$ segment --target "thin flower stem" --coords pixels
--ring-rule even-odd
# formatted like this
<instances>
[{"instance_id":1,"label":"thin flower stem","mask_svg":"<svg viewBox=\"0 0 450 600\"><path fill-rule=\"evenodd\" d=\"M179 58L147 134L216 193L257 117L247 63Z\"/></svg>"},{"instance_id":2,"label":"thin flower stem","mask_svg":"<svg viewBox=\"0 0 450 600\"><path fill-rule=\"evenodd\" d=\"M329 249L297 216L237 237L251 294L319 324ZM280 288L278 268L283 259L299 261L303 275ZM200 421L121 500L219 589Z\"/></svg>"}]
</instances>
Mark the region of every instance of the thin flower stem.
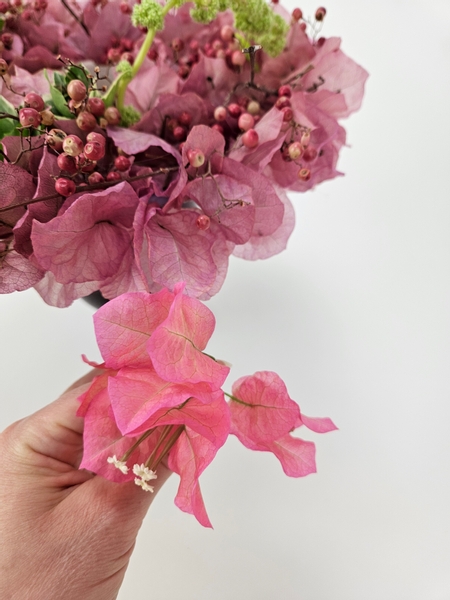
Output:
<instances>
[{"instance_id":1,"label":"thin flower stem","mask_svg":"<svg viewBox=\"0 0 450 600\"><path fill-rule=\"evenodd\" d=\"M5 212L20 207L35 203L54 199L61 198L61 194L53 194L36 198L27 200L23 202L4 207L0 207L0 213ZM121 182L113 181L105 181L100 183L84 186L77 186L75 192L76 193L85 192L83 193L104 189L111 187ZM150 178L160 174L164 174L170 171L178 170L178 166L176 167L170 167L162 168L157 171L155 171L145 174L127 178L125 178L121 181L125 181L129 183L147 178Z\"/></svg>"},{"instance_id":2,"label":"thin flower stem","mask_svg":"<svg viewBox=\"0 0 450 600\"><path fill-rule=\"evenodd\" d=\"M152 465L152 462L154 458L157 454L162 444L165 440L170 434L172 427L171 425L168 425L164 427L160 437L155 447L151 453L145 464L145 467L150 468L153 470L155 470Z\"/></svg>"},{"instance_id":3,"label":"thin flower stem","mask_svg":"<svg viewBox=\"0 0 450 600\"><path fill-rule=\"evenodd\" d=\"M156 428L153 428L144 433L131 447L123 456L120 461L121 462L126 462L134 450L136 450L139 445L147 438L152 434L155 429Z\"/></svg>"},{"instance_id":4,"label":"thin flower stem","mask_svg":"<svg viewBox=\"0 0 450 600\"><path fill-rule=\"evenodd\" d=\"M173 435L169 439L165 445L159 457L153 466L152 470L155 471L156 469L174 445L177 440L180 436L184 429L184 426L180 426L173 430Z\"/></svg>"},{"instance_id":5,"label":"thin flower stem","mask_svg":"<svg viewBox=\"0 0 450 600\"><path fill-rule=\"evenodd\" d=\"M238 403L243 405L247 405L248 404L240 400L234 396L224 391L223 393L232 400Z\"/></svg>"},{"instance_id":6,"label":"thin flower stem","mask_svg":"<svg viewBox=\"0 0 450 600\"><path fill-rule=\"evenodd\" d=\"M252 404L245 402L230 394L224 391L224 395L228 396L231 400L242 405L252 408L258 407L269 408L267 405L261 404L252 403Z\"/></svg>"},{"instance_id":7,"label":"thin flower stem","mask_svg":"<svg viewBox=\"0 0 450 600\"><path fill-rule=\"evenodd\" d=\"M16 115L11 114L1 111L0 114L0 119L7 118L8 118L19 121L20 120L18 116Z\"/></svg>"},{"instance_id":8,"label":"thin flower stem","mask_svg":"<svg viewBox=\"0 0 450 600\"><path fill-rule=\"evenodd\" d=\"M117 107L120 112L124 107L124 101L126 90L129 84L139 71L142 65L153 42L156 31L157 30L152 28L147 31L145 39L133 63L131 77L122 77L117 86ZM179 0L169 0L162 10L163 16L165 17L171 9L179 3Z\"/></svg>"},{"instance_id":9,"label":"thin flower stem","mask_svg":"<svg viewBox=\"0 0 450 600\"><path fill-rule=\"evenodd\" d=\"M66 9L72 16L81 26L89 37L90 37L90 33L87 27L83 21L82 18L78 17L66 0L61 0L61 2Z\"/></svg>"}]
</instances>

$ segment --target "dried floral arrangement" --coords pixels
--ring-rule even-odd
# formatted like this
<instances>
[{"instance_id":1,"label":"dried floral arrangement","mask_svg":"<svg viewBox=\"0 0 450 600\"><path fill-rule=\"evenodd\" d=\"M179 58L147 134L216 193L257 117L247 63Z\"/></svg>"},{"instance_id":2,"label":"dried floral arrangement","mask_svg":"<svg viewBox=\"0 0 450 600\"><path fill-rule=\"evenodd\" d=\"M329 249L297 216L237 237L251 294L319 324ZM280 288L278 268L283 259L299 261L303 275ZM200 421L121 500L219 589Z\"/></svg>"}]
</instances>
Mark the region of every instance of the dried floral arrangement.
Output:
<instances>
[{"instance_id":1,"label":"dried floral arrangement","mask_svg":"<svg viewBox=\"0 0 450 600\"><path fill-rule=\"evenodd\" d=\"M337 175L338 154L345 143L345 131L338 121L360 108L367 73L340 50L340 39L319 36L326 12L322 7L308 20L297 7L290 15L278 2L261 0L134 1L102 0L4 0L0 2L0 293L9 293L34 287L47 303L64 308L76 299L100 292L108 301L94 316L95 331L104 362L96 366L103 370L80 400L79 414L85 418L83 467L114 481L133 481L150 493L161 459L181 477L175 504L210 527L198 479L231 433L249 449L274 453L286 474L297 478L315 471L315 444L291 435L301 425L321 434L336 428L330 419L305 417L277 374L265 370L237 380L228 394L221 389L230 370L228 364L204 352L215 325L214 315L203 303L221 290L231 254L248 260L265 259L284 250L294 227L294 209L285 191L303 192Z\"/></svg>"}]
</instances>

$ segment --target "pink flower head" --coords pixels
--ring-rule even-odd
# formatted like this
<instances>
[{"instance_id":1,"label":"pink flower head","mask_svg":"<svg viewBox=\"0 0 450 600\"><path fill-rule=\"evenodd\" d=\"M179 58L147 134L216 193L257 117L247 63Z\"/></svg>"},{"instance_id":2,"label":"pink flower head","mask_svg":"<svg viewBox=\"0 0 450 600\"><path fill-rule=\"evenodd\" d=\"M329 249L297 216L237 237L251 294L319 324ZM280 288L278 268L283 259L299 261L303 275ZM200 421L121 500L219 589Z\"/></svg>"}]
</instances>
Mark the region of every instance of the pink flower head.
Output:
<instances>
[{"instance_id":1,"label":"pink flower head","mask_svg":"<svg viewBox=\"0 0 450 600\"><path fill-rule=\"evenodd\" d=\"M229 372L229 368L218 362L203 352L209 339L214 331L215 323L214 315L207 307L195 298L191 298L183 294L184 284L174 286L175 297L166 320L159 325L147 343L147 350L157 373L164 379L176 382L184 382L197 383L202 381L208 383L215 389L221 388Z\"/></svg>"},{"instance_id":2,"label":"pink flower head","mask_svg":"<svg viewBox=\"0 0 450 600\"><path fill-rule=\"evenodd\" d=\"M47 223L34 222L31 237L36 258L41 267L52 272L59 283L79 283L87 281L104 281L118 274L123 266L132 259L132 228L134 215L138 202L136 194L128 183L124 182L112 188L94 193L87 193L74 200L64 213Z\"/></svg>"},{"instance_id":3,"label":"pink flower head","mask_svg":"<svg viewBox=\"0 0 450 600\"><path fill-rule=\"evenodd\" d=\"M315 444L290 436L291 431L303 424L315 431L321 433L337 429L330 419L309 418L301 415L298 405L289 397L285 384L275 372L262 371L250 376L240 378L232 387L233 395L230 400L231 426L231 432L247 447L254 450L271 451L280 461L283 469L287 475L295 477L303 476L316 471L315 458Z\"/></svg>"},{"instance_id":4,"label":"pink flower head","mask_svg":"<svg viewBox=\"0 0 450 600\"><path fill-rule=\"evenodd\" d=\"M182 510L194 514L203 525L210 526L199 488L198 478L227 438L230 428L229 408L220 387L228 373L229 369L202 352L214 328L214 316L201 302L183 294L184 284L179 284L172 293L166 288L155 294L136 293L122 295L101 308L94 317L97 338L105 364L101 367L105 370L82 396L78 414L85 417L84 452L82 467L88 468L114 481L125 481L133 479L127 462L133 461L151 468L168 452L169 466L181 476L180 486L175 502Z\"/></svg>"}]
</instances>

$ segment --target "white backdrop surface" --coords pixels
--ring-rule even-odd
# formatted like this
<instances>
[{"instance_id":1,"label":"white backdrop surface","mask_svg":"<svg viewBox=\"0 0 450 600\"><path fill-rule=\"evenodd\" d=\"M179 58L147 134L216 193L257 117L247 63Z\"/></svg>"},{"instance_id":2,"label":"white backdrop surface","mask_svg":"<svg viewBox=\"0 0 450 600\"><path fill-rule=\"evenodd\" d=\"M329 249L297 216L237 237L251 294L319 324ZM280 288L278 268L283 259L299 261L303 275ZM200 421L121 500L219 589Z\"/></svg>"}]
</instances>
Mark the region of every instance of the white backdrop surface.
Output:
<instances>
[{"instance_id":1,"label":"white backdrop surface","mask_svg":"<svg viewBox=\"0 0 450 600\"><path fill-rule=\"evenodd\" d=\"M190 516L180 512L173 503L178 481L174 475L158 495L145 522L119 599L169 600L450 600L450 400L449 396L450 320L449 316L450 196L448 190L450 122L450 3L446 0L330 0L323 33L343 37L343 50L371 73L362 110L345 122L350 148L343 151L339 167L347 176L325 183L306 195L292 195L298 223L285 253L264 262L232 261L223 290L208 304L217 317L217 329L207 351L234 364L227 389L236 378L263 369L278 371L306 415L331 417L341 430L326 435L304 434L317 444L318 474L302 479L287 479L274 456L250 452L231 438L201 478L204 499L215 530L205 530ZM80 301L67 309L49 308L33 290L0 298L1 380L0 429L51 401L85 371L80 354L99 359L92 327L92 309ZM317 4L306 0L300 6L306 14L313 14Z\"/></svg>"}]
</instances>

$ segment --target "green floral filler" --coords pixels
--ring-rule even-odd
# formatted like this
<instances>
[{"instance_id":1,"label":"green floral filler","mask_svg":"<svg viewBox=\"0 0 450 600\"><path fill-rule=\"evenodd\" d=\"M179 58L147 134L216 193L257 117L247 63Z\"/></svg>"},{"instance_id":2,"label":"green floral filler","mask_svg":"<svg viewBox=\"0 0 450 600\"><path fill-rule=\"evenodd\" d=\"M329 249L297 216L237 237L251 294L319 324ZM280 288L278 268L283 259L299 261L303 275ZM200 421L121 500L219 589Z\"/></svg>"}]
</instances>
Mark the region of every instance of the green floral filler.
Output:
<instances>
[{"instance_id":1,"label":"green floral filler","mask_svg":"<svg viewBox=\"0 0 450 600\"><path fill-rule=\"evenodd\" d=\"M135 4L133 9L132 18L132 22L135 27L139 26L143 26L149 29L158 30L162 30L164 23L164 15L163 6L152 0L143 0L141 4Z\"/></svg>"},{"instance_id":2,"label":"green floral filler","mask_svg":"<svg viewBox=\"0 0 450 600\"><path fill-rule=\"evenodd\" d=\"M288 25L280 16L275 14L268 4L263 0L196 0L191 11L192 19L202 23L207 23L215 19L218 13L231 8L235 16L235 27L249 43L256 43L261 44L269 55L275 56L283 50L288 29ZM132 21L135 26L141 25L152 31L162 30L164 23L164 17L169 8L180 7L186 0L169 0L164 7L153 0L142 0L142 4L136 4L133 10Z\"/></svg>"},{"instance_id":3,"label":"green floral filler","mask_svg":"<svg viewBox=\"0 0 450 600\"><path fill-rule=\"evenodd\" d=\"M129 127L137 123L140 119L142 115L132 106L128 105L122 109L121 114L121 127Z\"/></svg>"},{"instance_id":4,"label":"green floral filler","mask_svg":"<svg viewBox=\"0 0 450 600\"><path fill-rule=\"evenodd\" d=\"M117 64L116 69L117 72L125 74L125 76L128 76L131 80L133 73L132 67L129 61L125 60L122 60Z\"/></svg>"}]
</instances>

